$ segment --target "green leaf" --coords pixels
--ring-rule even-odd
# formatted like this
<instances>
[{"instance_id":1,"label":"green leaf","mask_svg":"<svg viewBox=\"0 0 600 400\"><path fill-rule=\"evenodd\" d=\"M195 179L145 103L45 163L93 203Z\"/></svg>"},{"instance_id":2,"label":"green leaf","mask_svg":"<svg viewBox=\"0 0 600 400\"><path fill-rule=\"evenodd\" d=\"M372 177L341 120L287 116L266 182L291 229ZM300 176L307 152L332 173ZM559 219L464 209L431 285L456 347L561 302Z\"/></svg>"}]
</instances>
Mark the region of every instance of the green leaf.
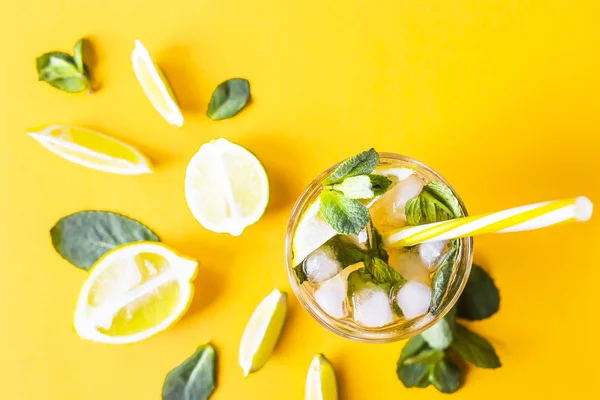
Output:
<instances>
[{"instance_id":1,"label":"green leaf","mask_svg":"<svg viewBox=\"0 0 600 400\"><path fill-rule=\"evenodd\" d=\"M406 388L416 387L423 388L429 386L429 372L430 368L429 365L423 364L404 364L398 363L397 368L397 375L400 380Z\"/></svg>"},{"instance_id":2,"label":"green leaf","mask_svg":"<svg viewBox=\"0 0 600 400\"><path fill-rule=\"evenodd\" d=\"M335 255L337 260L341 263L343 268L344 268L357 263L363 261L366 255L366 251L346 241L341 237L341 236L337 235L324 244L331 248Z\"/></svg>"},{"instance_id":3,"label":"green leaf","mask_svg":"<svg viewBox=\"0 0 600 400\"><path fill-rule=\"evenodd\" d=\"M69 92L80 92L90 88L90 82L86 67L83 63L82 57L83 43L81 39L75 46L75 58L63 52L49 52L42 55L36 59L36 65L39 80L44 81L57 88Z\"/></svg>"},{"instance_id":4,"label":"green leaf","mask_svg":"<svg viewBox=\"0 0 600 400\"><path fill-rule=\"evenodd\" d=\"M305 263L301 263L294 267L294 272L296 276L299 285L300 285L304 282L307 281L307 277L303 267Z\"/></svg>"},{"instance_id":5,"label":"green leaf","mask_svg":"<svg viewBox=\"0 0 600 400\"><path fill-rule=\"evenodd\" d=\"M159 241L158 237L148 228L137 221L116 213L100 211L85 211L72 214L59 220L50 231L52 242L57 252L68 261L77 267L88 271L97 260L107 252L118 246L128 243L140 241Z\"/></svg>"},{"instance_id":6,"label":"green leaf","mask_svg":"<svg viewBox=\"0 0 600 400\"><path fill-rule=\"evenodd\" d=\"M453 360L446 356L446 357L434 366L429 376L430 381L441 393L453 393L459 389L461 381L461 377L460 370Z\"/></svg>"},{"instance_id":7,"label":"green leaf","mask_svg":"<svg viewBox=\"0 0 600 400\"><path fill-rule=\"evenodd\" d=\"M438 308L442 301L449 284L458 251L458 242L454 239L452 242L451 248L446 258L434 273L432 277L432 299L430 307L430 312L434 313Z\"/></svg>"},{"instance_id":8,"label":"green leaf","mask_svg":"<svg viewBox=\"0 0 600 400\"><path fill-rule=\"evenodd\" d=\"M378 258L373 258L365 262L365 267L370 273L375 283L388 283L392 285L398 284L403 285L406 281L396 270L391 267L384 261Z\"/></svg>"},{"instance_id":9,"label":"green leaf","mask_svg":"<svg viewBox=\"0 0 600 400\"><path fill-rule=\"evenodd\" d=\"M403 349L402 349L399 361L401 363L408 358L418 353L423 349L428 348L428 344L420 334L409 339L406 343Z\"/></svg>"},{"instance_id":10,"label":"green leaf","mask_svg":"<svg viewBox=\"0 0 600 400\"><path fill-rule=\"evenodd\" d=\"M450 189L441 182L434 181L425 186L420 194L406 203L405 209L408 225L418 225L437 222L460 217L463 215L458 201Z\"/></svg>"},{"instance_id":11,"label":"green leaf","mask_svg":"<svg viewBox=\"0 0 600 400\"><path fill-rule=\"evenodd\" d=\"M219 84L212 94L207 113L208 117L213 120L219 120L232 117L241 111L247 104L250 98L250 88L248 80L239 78L233 78Z\"/></svg>"},{"instance_id":12,"label":"green leaf","mask_svg":"<svg viewBox=\"0 0 600 400\"><path fill-rule=\"evenodd\" d=\"M480 368L497 368L501 366L501 363L493 347L486 339L471 331L461 324L456 324L455 331L455 337L451 346L464 360L469 362Z\"/></svg>"},{"instance_id":13,"label":"green leaf","mask_svg":"<svg viewBox=\"0 0 600 400\"><path fill-rule=\"evenodd\" d=\"M344 196L349 198L356 199L369 199L374 197L374 192L372 186L370 177L367 175L357 175L359 176L349 177L345 178L341 183L333 185L333 189L337 191L342 192Z\"/></svg>"},{"instance_id":14,"label":"green leaf","mask_svg":"<svg viewBox=\"0 0 600 400\"><path fill-rule=\"evenodd\" d=\"M470 320L481 320L489 317L498 311L500 299L498 289L495 285L493 280L490 276L484 269L477 265L473 264L469 278L464 290L458 301L457 306L458 317Z\"/></svg>"},{"instance_id":15,"label":"green leaf","mask_svg":"<svg viewBox=\"0 0 600 400\"><path fill-rule=\"evenodd\" d=\"M162 400L207 400L215 390L215 379L216 351L210 343L199 347L195 353L181 364L169 372L165 379L162 390Z\"/></svg>"},{"instance_id":16,"label":"green leaf","mask_svg":"<svg viewBox=\"0 0 600 400\"><path fill-rule=\"evenodd\" d=\"M445 317L440 320L434 325L432 327L421 333L421 335L428 345L434 349L443 350L449 347L452 342L454 337L453 332L454 326L454 322L449 319Z\"/></svg>"},{"instance_id":17,"label":"green leaf","mask_svg":"<svg viewBox=\"0 0 600 400\"><path fill-rule=\"evenodd\" d=\"M385 249L383 244L383 240L381 235L375 227L372 222L368 225L367 229L369 241L369 253L372 257L376 257L382 260L387 263L389 259L388 253Z\"/></svg>"},{"instance_id":18,"label":"green leaf","mask_svg":"<svg viewBox=\"0 0 600 400\"><path fill-rule=\"evenodd\" d=\"M321 202L320 205L320 210L324 218L335 231L342 234L357 234L366 227L370 217L368 209L356 200L347 198L340 193L329 190L323 190L320 195Z\"/></svg>"},{"instance_id":19,"label":"green leaf","mask_svg":"<svg viewBox=\"0 0 600 400\"><path fill-rule=\"evenodd\" d=\"M376 287L378 286L375 282L373 277L369 271L365 268L361 268L357 270L350 273L347 279L348 284L347 289L347 294L349 301L352 301L353 294L363 289L371 287ZM385 286L389 288L389 284Z\"/></svg>"},{"instance_id":20,"label":"green leaf","mask_svg":"<svg viewBox=\"0 0 600 400\"><path fill-rule=\"evenodd\" d=\"M383 194L388 190L392 183L392 181L385 176L373 174L369 174L369 179L370 177L373 192L376 197Z\"/></svg>"},{"instance_id":21,"label":"green leaf","mask_svg":"<svg viewBox=\"0 0 600 400\"><path fill-rule=\"evenodd\" d=\"M445 354L442 350L434 349L426 349L421 351L417 354L404 360L404 365L413 364L435 364L442 360Z\"/></svg>"},{"instance_id":22,"label":"green leaf","mask_svg":"<svg viewBox=\"0 0 600 400\"><path fill-rule=\"evenodd\" d=\"M370 174L375 169L379 163L379 155L373 148L369 150L362 152L341 163L330 176L323 181L323 185L329 185L341 182L345 178L360 175Z\"/></svg>"},{"instance_id":23,"label":"green leaf","mask_svg":"<svg viewBox=\"0 0 600 400\"><path fill-rule=\"evenodd\" d=\"M74 54L73 58L76 66L80 73L85 73L85 67L83 61L83 51L84 39L82 38L75 44L74 49Z\"/></svg>"}]
</instances>

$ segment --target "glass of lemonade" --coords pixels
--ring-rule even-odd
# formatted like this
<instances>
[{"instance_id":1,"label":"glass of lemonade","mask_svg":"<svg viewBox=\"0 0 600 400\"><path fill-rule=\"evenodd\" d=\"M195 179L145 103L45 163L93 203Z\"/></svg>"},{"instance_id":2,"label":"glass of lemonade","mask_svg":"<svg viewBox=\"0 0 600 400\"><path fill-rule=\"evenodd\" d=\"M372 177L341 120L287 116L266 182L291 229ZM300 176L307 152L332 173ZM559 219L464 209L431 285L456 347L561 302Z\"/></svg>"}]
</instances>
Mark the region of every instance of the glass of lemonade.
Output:
<instances>
[{"instance_id":1,"label":"glass of lemonade","mask_svg":"<svg viewBox=\"0 0 600 400\"><path fill-rule=\"evenodd\" d=\"M347 265L348 251L361 250L367 252L373 241L371 225L382 235L407 225L404 207L408 200L419 195L429 182L441 182L449 188L457 199L463 215L467 215L464 203L444 178L427 165L408 157L392 153L379 153L379 165L372 173L387 176L393 183L383 195L360 201L369 208L370 222L358 235L339 235L329 226L319 211L319 195L323 187L323 182L340 164L334 165L322 173L309 185L295 205L287 227L286 240L287 270L292 287L301 304L319 323L343 337L365 342L390 342L409 338L429 328L442 318L455 304L465 285L471 269L473 250L472 238L457 239L450 242L432 242L404 248L385 248L389 265L403 277L402 283L394 285L378 285L361 282L359 278L361 268L366 267L363 262ZM434 276L442 265L447 273L442 285Z\"/></svg>"}]
</instances>

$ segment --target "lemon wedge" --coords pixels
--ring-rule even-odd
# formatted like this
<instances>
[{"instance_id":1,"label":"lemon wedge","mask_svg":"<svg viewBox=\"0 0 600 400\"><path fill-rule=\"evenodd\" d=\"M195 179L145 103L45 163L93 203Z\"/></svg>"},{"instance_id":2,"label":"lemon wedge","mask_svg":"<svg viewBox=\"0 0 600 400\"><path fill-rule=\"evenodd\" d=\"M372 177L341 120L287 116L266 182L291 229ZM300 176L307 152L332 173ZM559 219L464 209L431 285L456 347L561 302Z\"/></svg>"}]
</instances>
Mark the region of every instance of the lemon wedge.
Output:
<instances>
[{"instance_id":1,"label":"lemon wedge","mask_svg":"<svg viewBox=\"0 0 600 400\"><path fill-rule=\"evenodd\" d=\"M171 88L167 80L161 70L154 62L145 46L137 39L132 54L132 63L134 72L144 92L154 107L166 121L171 124L179 127L183 126L184 119Z\"/></svg>"},{"instance_id":2,"label":"lemon wedge","mask_svg":"<svg viewBox=\"0 0 600 400\"><path fill-rule=\"evenodd\" d=\"M299 264L311 253L337 234L337 233L326 221L320 211L320 199L317 199L304 213L301 217L294 233L292 242L293 260L294 267Z\"/></svg>"},{"instance_id":3,"label":"lemon wedge","mask_svg":"<svg viewBox=\"0 0 600 400\"><path fill-rule=\"evenodd\" d=\"M243 370L245 376L260 369L266 362L270 356L277 342L286 318L287 310L287 295L276 288L257 306L245 328L240 345L239 354L239 363Z\"/></svg>"},{"instance_id":4,"label":"lemon wedge","mask_svg":"<svg viewBox=\"0 0 600 400\"><path fill-rule=\"evenodd\" d=\"M321 354L315 356L310 365L307 377L305 392L305 400L337 400L338 398L336 378L334 370L330 362Z\"/></svg>"},{"instance_id":5,"label":"lemon wedge","mask_svg":"<svg viewBox=\"0 0 600 400\"><path fill-rule=\"evenodd\" d=\"M96 170L123 175L137 175L152 172L150 161L140 152L133 147L101 133L79 127L56 125L48 125L37 130L31 129L27 133L50 151L71 162Z\"/></svg>"},{"instance_id":6,"label":"lemon wedge","mask_svg":"<svg viewBox=\"0 0 600 400\"><path fill-rule=\"evenodd\" d=\"M100 258L92 268L79 296L74 319L74 327L80 337L93 341L112 344L121 344L138 342L166 329L182 317L189 306L193 296L193 281L197 268L197 261L180 255L159 242L138 242L117 247Z\"/></svg>"},{"instance_id":7,"label":"lemon wedge","mask_svg":"<svg viewBox=\"0 0 600 400\"><path fill-rule=\"evenodd\" d=\"M203 144L188 164L185 181L185 194L188 205L193 215L200 224L211 231L239 236L246 227L258 221L265 211L269 198L269 185L267 175L261 163L254 155L244 148L221 138Z\"/></svg>"}]
</instances>

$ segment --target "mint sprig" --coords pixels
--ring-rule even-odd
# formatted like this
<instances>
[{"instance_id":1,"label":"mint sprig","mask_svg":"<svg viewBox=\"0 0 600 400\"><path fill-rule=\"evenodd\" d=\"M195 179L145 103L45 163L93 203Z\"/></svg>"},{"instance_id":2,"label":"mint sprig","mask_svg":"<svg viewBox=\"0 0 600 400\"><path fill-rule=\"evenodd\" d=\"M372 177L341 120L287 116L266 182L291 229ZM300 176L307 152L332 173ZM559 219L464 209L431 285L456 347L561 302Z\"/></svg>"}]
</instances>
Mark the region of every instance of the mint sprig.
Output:
<instances>
[{"instance_id":1,"label":"mint sprig","mask_svg":"<svg viewBox=\"0 0 600 400\"><path fill-rule=\"evenodd\" d=\"M455 218L462 217L462 211L458 200L454 195L450 188L441 182L437 181L433 181L426 185L418 196L409 200L406 204L405 209L408 225L418 225L442 221Z\"/></svg>"},{"instance_id":2,"label":"mint sprig","mask_svg":"<svg viewBox=\"0 0 600 400\"><path fill-rule=\"evenodd\" d=\"M83 91L87 89L91 94L92 90L91 81L88 68L83 61L83 55L84 39L80 39L74 46L74 56L65 53L54 51L43 54L36 59L36 66L39 80L44 81L53 86L61 90L74 93Z\"/></svg>"},{"instance_id":3,"label":"mint sprig","mask_svg":"<svg viewBox=\"0 0 600 400\"><path fill-rule=\"evenodd\" d=\"M465 290L459 299L456 307L434 326L409 340L402 351L397 364L397 373L398 377L405 387L425 387L431 384L444 393L452 393L459 389L462 381L461 370L456 363L462 360L480 368L497 368L501 366L500 360L492 345L485 338L470 330L465 326L456 322L457 318L475 319L482 316L489 317L499 309L499 299L498 290L489 276L481 267L474 265ZM482 308L475 304L472 297L477 293L478 301L484 304Z\"/></svg>"},{"instance_id":4,"label":"mint sprig","mask_svg":"<svg viewBox=\"0 0 600 400\"><path fill-rule=\"evenodd\" d=\"M357 234L366 227L369 220L369 212L366 206L356 199L369 199L382 194L389 188L392 182L386 177L370 173L379 165L379 154L373 149L359 153L359 154L345 161L336 168L332 174L323 181L324 188L320 195L320 210L324 218L335 231L341 234Z\"/></svg>"}]
</instances>

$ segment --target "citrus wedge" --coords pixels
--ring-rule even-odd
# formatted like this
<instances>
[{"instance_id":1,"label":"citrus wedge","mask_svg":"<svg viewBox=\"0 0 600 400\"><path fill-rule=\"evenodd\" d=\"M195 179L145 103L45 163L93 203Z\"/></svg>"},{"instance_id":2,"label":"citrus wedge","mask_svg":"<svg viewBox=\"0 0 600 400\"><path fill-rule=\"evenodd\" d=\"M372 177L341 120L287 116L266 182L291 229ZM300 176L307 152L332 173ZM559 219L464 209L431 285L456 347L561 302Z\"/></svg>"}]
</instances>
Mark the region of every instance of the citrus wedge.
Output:
<instances>
[{"instance_id":1,"label":"citrus wedge","mask_svg":"<svg viewBox=\"0 0 600 400\"><path fill-rule=\"evenodd\" d=\"M313 360L310 365L307 377L305 392L305 400L337 400L338 398L336 378L334 370L330 362L321 354L318 354Z\"/></svg>"},{"instance_id":2,"label":"citrus wedge","mask_svg":"<svg viewBox=\"0 0 600 400\"><path fill-rule=\"evenodd\" d=\"M101 133L79 127L56 125L49 125L36 130L29 130L28 134L50 151L71 162L96 170L123 175L137 175L152 172L150 161L140 152L133 147Z\"/></svg>"},{"instance_id":3,"label":"citrus wedge","mask_svg":"<svg viewBox=\"0 0 600 400\"><path fill-rule=\"evenodd\" d=\"M266 173L261 163L252 153L240 146L221 138L204 144L192 158L187 168L185 183L185 194L188 205L193 215L205 228L215 232L228 233L234 236L239 236L246 227L258 221L265 211L269 198L269 185Z\"/></svg>"},{"instance_id":4,"label":"citrus wedge","mask_svg":"<svg viewBox=\"0 0 600 400\"><path fill-rule=\"evenodd\" d=\"M293 256L293 262L294 266L299 264L312 252L318 248L338 233L326 222L320 211L320 199L317 199L302 215L294 233L292 244Z\"/></svg>"},{"instance_id":5,"label":"citrus wedge","mask_svg":"<svg viewBox=\"0 0 600 400\"><path fill-rule=\"evenodd\" d=\"M93 341L114 344L121 344L137 342L154 335L173 325L185 313L191 302L193 295L192 281L195 276L198 265L196 261L178 254L163 244L156 242L137 242L118 247L101 257L92 268L79 296L74 319L74 327L80 337Z\"/></svg>"},{"instance_id":6,"label":"citrus wedge","mask_svg":"<svg viewBox=\"0 0 600 400\"><path fill-rule=\"evenodd\" d=\"M245 328L240 344L239 355L239 363L243 370L245 376L260 369L266 362L270 356L277 342L286 318L287 310L287 295L276 288L257 306Z\"/></svg>"},{"instance_id":7,"label":"citrus wedge","mask_svg":"<svg viewBox=\"0 0 600 400\"><path fill-rule=\"evenodd\" d=\"M144 92L154 107L166 121L173 125L180 127L183 125L184 119L171 88L160 68L153 61L148 51L140 41L136 40L134 49L132 53L132 63L134 72Z\"/></svg>"}]
</instances>

